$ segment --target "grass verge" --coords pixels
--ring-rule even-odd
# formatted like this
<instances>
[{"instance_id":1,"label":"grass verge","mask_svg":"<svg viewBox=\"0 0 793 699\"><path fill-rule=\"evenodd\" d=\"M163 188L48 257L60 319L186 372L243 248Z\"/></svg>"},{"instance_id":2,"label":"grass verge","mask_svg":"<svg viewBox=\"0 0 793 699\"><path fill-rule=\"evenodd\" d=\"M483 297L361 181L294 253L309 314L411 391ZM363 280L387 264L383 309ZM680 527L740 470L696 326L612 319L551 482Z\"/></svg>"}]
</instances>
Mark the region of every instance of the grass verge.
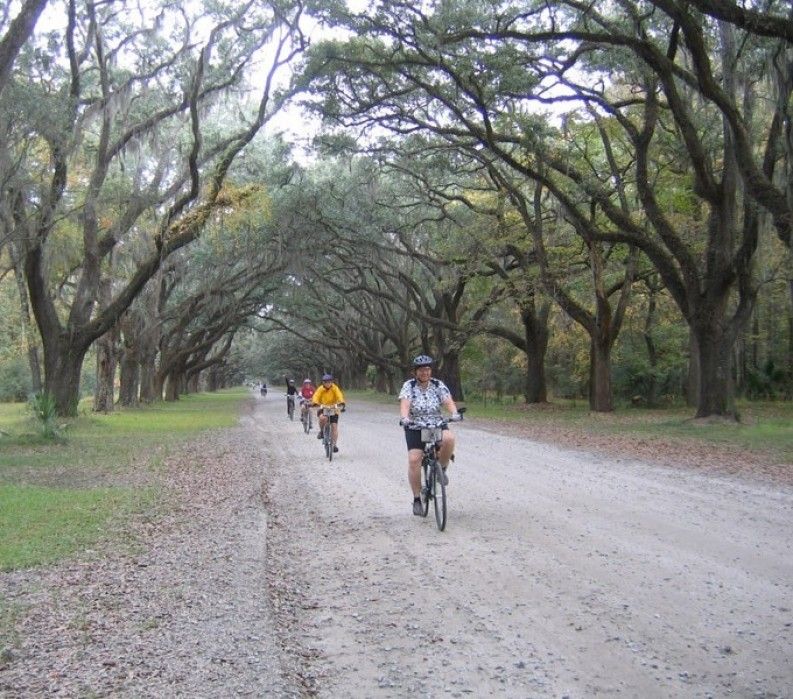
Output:
<instances>
[{"instance_id":1,"label":"grass verge","mask_svg":"<svg viewBox=\"0 0 793 699\"><path fill-rule=\"evenodd\" d=\"M51 563L92 546L100 540L117 536L124 518L152 507L155 500L153 479L148 477L173 447L203 431L236 425L241 405L250 392L240 388L221 392L191 395L175 402L118 411L107 415L84 413L79 417L66 422L65 441L57 442L43 439L28 418L23 404L0 404L0 571Z\"/></svg>"}]
</instances>

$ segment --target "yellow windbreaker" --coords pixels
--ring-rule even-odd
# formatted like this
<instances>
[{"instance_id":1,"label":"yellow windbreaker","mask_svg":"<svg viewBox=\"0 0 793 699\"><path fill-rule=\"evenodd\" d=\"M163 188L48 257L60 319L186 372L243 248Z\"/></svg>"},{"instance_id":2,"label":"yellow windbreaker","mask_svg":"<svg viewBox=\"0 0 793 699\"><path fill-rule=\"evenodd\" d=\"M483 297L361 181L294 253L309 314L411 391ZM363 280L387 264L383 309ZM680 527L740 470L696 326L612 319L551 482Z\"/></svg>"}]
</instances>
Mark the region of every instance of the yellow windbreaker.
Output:
<instances>
[{"instance_id":1,"label":"yellow windbreaker","mask_svg":"<svg viewBox=\"0 0 793 699\"><path fill-rule=\"evenodd\" d=\"M316 389L312 398L312 402L322 405L328 406L345 402L343 394L340 388L333 382L330 387L326 389L324 385L322 385Z\"/></svg>"}]
</instances>

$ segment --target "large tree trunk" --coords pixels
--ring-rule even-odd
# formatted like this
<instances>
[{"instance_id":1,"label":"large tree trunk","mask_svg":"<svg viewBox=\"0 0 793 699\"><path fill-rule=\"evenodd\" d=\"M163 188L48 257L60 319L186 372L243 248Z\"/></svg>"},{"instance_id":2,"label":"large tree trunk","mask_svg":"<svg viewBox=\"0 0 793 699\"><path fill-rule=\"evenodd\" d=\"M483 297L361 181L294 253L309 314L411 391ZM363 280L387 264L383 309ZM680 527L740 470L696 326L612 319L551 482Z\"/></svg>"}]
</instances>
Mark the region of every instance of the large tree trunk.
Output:
<instances>
[{"instance_id":1,"label":"large tree trunk","mask_svg":"<svg viewBox=\"0 0 793 699\"><path fill-rule=\"evenodd\" d=\"M114 332L110 331L100 338L96 344L97 353L96 364L96 384L93 411L108 413L114 410L114 387L116 371L116 341Z\"/></svg>"},{"instance_id":2,"label":"large tree trunk","mask_svg":"<svg viewBox=\"0 0 793 699\"><path fill-rule=\"evenodd\" d=\"M720 329L717 323L706 322L694 329L697 335L698 354L700 374L699 389L696 417L700 418L712 415L731 417L737 417L734 402L734 388L731 364L733 341L729 334Z\"/></svg>"},{"instance_id":3,"label":"large tree trunk","mask_svg":"<svg viewBox=\"0 0 793 699\"><path fill-rule=\"evenodd\" d=\"M150 403L162 400L164 383L165 377L161 375L156 366L156 354L147 353L143 357L140 364L141 368L140 397L141 402L146 403Z\"/></svg>"},{"instance_id":4,"label":"large tree trunk","mask_svg":"<svg viewBox=\"0 0 793 699\"><path fill-rule=\"evenodd\" d=\"M15 246L12 241L8 247L14 269L14 277L17 285L20 307L20 315L22 326L23 339L26 349L31 379L31 388L34 395L42 392L42 384L41 367L37 341L36 343L37 332L33 327L31 320L30 307L28 300L28 292L25 283L24 271Z\"/></svg>"},{"instance_id":5,"label":"large tree trunk","mask_svg":"<svg viewBox=\"0 0 793 699\"><path fill-rule=\"evenodd\" d=\"M94 398L94 411L108 413L114 410L114 389L120 332L117 323L96 341L97 356L96 367L96 384ZM99 302L102 308L106 308L111 300L111 280L106 277L99 285ZM113 258L111 254L110 259L110 269L113 270Z\"/></svg>"},{"instance_id":6,"label":"large tree trunk","mask_svg":"<svg viewBox=\"0 0 793 699\"><path fill-rule=\"evenodd\" d=\"M592 336L590 344L590 366L589 399L590 409L596 412L610 412L614 410L611 376L611 366L610 353L612 344L608 338L603 339Z\"/></svg>"},{"instance_id":7,"label":"large tree trunk","mask_svg":"<svg viewBox=\"0 0 793 699\"><path fill-rule=\"evenodd\" d=\"M66 341L59 339L55 341L44 341L44 356L46 381L44 391L53 397L56 407L56 411L59 416L70 417L76 416L80 392L81 369L87 349L78 349Z\"/></svg>"},{"instance_id":8,"label":"large tree trunk","mask_svg":"<svg viewBox=\"0 0 793 699\"><path fill-rule=\"evenodd\" d=\"M550 311L550 303L542 303L540 309L536 314L533 302L530 308L522 309L521 314L526 344L527 369L525 380L524 398L527 404L547 403L547 388L545 372L545 362L548 340L548 331L547 324Z\"/></svg>"},{"instance_id":9,"label":"large tree trunk","mask_svg":"<svg viewBox=\"0 0 793 699\"><path fill-rule=\"evenodd\" d=\"M166 376L165 383L165 392L164 397L166 401L175 401L179 400L179 397L186 392L186 380L183 371L174 369Z\"/></svg>"},{"instance_id":10,"label":"large tree trunk","mask_svg":"<svg viewBox=\"0 0 793 699\"><path fill-rule=\"evenodd\" d=\"M685 392L686 402L689 407L696 407L699 402L701 377L700 376L700 354L696 335L692 327L689 331L689 357L686 388Z\"/></svg>"},{"instance_id":11,"label":"large tree trunk","mask_svg":"<svg viewBox=\"0 0 793 699\"><path fill-rule=\"evenodd\" d=\"M459 354L456 350L447 353L443 353L440 369L440 377L446 383L455 401L464 401L460 370Z\"/></svg>"},{"instance_id":12,"label":"large tree trunk","mask_svg":"<svg viewBox=\"0 0 793 699\"><path fill-rule=\"evenodd\" d=\"M375 383L374 388L379 393L388 393L388 368L383 365L377 365L375 368Z\"/></svg>"},{"instance_id":13,"label":"large tree trunk","mask_svg":"<svg viewBox=\"0 0 793 699\"><path fill-rule=\"evenodd\" d=\"M134 353L127 348L123 352L120 361L120 379L119 402L122 406L129 407L136 407L139 403L140 373L140 364Z\"/></svg>"}]
</instances>

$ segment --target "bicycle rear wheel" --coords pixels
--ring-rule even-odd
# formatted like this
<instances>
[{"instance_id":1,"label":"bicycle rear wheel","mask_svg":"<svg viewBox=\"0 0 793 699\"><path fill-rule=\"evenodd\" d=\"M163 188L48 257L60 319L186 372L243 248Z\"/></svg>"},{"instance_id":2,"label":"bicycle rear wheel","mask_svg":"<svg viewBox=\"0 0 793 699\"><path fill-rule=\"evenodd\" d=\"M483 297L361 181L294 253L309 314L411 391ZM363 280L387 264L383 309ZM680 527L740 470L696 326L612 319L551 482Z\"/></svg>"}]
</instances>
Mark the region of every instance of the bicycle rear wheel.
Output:
<instances>
[{"instance_id":1,"label":"bicycle rear wheel","mask_svg":"<svg viewBox=\"0 0 793 699\"><path fill-rule=\"evenodd\" d=\"M445 529L447 517L447 508L446 487L443 482L441 464L436 461L432 464L431 473L431 478L435 515L437 527L441 532Z\"/></svg>"}]
</instances>

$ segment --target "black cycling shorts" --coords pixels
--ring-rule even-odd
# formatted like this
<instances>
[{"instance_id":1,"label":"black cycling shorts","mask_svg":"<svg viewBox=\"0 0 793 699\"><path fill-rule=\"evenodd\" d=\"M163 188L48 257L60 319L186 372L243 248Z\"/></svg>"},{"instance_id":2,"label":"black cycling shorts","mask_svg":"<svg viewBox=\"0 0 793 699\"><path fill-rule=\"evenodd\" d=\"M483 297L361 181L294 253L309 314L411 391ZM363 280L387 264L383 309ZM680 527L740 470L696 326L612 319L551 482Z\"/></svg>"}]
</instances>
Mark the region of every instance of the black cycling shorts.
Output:
<instances>
[{"instance_id":1,"label":"black cycling shorts","mask_svg":"<svg viewBox=\"0 0 793 699\"><path fill-rule=\"evenodd\" d=\"M329 416L330 423L333 424L338 423L339 419L339 415L337 414ZM322 408L320 408L317 412L317 417L319 418L322 414Z\"/></svg>"},{"instance_id":2,"label":"black cycling shorts","mask_svg":"<svg viewBox=\"0 0 793 699\"><path fill-rule=\"evenodd\" d=\"M405 428L405 437L408 451L415 449L422 450L424 449L424 443L421 438L421 430L419 429L414 430ZM444 426L443 430L447 430L449 428Z\"/></svg>"}]
</instances>

